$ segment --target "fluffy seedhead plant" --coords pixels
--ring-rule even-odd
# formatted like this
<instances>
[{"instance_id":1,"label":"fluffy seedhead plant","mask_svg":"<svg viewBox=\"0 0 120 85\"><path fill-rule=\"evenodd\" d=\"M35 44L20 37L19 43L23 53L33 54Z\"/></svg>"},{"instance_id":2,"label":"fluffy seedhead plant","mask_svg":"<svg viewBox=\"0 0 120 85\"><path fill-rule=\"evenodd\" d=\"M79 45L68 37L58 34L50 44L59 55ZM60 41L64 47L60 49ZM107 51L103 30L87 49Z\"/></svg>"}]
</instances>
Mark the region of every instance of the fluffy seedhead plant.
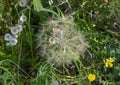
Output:
<instances>
[{"instance_id":1,"label":"fluffy seedhead plant","mask_svg":"<svg viewBox=\"0 0 120 85\"><path fill-rule=\"evenodd\" d=\"M63 65L68 65L73 63L71 62L77 59L79 59L79 57L83 55L88 45L84 38L83 33L79 30L76 29L76 25L75 24L72 16L66 16L68 17L53 19L51 19L46 22L45 23L42 30L39 30L39 32L37 36L38 41L37 42L39 50L39 54L42 56L46 57L47 62L48 62L55 65L59 66L65 64Z\"/></svg>"}]
</instances>

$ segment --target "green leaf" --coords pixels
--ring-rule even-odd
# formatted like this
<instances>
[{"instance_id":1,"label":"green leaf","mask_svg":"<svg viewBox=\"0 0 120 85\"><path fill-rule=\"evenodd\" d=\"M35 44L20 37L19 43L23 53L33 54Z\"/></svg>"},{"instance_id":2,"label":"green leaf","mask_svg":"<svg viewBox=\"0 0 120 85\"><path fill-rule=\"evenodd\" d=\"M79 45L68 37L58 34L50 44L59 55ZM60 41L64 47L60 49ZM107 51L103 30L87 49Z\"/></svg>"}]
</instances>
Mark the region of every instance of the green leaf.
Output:
<instances>
[{"instance_id":1,"label":"green leaf","mask_svg":"<svg viewBox=\"0 0 120 85\"><path fill-rule=\"evenodd\" d=\"M115 85L120 85L120 81L118 83L117 81Z\"/></svg>"},{"instance_id":2,"label":"green leaf","mask_svg":"<svg viewBox=\"0 0 120 85\"><path fill-rule=\"evenodd\" d=\"M42 11L43 10L43 6L42 5L41 0L33 0L34 10L38 12Z\"/></svg>"},{"instance_id":3,"label":"green leaf","mask_svg":"<svg viewBox=\"0 0 120 85\"><path fill-rule=\"evenodd\" d=\"M51 10L44 8L42 4L41 0L33 0L34 10L38 12L43 11L52 13L59 17L57 13Z\"/></svg>"},{"instance_id":4,"label":"green leaf","mask_svg":"<svg viewBox=\"0 0 120 85\"><path fill-rule=\"evenodd\" d=\"M103 55L107 54L107 51L106 50L102 50L101 52Z\"/></svg>"}]
</instances>

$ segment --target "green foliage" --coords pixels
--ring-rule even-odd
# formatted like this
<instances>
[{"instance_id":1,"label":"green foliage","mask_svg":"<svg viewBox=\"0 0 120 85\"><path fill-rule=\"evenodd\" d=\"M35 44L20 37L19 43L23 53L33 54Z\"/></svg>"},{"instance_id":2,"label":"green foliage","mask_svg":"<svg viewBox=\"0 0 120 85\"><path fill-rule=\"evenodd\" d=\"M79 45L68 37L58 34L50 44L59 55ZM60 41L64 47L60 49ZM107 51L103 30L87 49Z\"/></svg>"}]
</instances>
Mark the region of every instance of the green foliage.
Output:
<instances>
[{"instance_id":1,"label":"green foliage","mask_svg":"<svg viewBox=\"0 0 120 85\"><path fill-rule=\"evenodd\" d=\"M42 5L41 0L33 0L34 7L34 11L35 9L38 13L39 12L43 10L43 6Z\"/></svg>"},{"instance_id":2,"label":"green foliage","mask_svg":"<svg viewBox=\"0 0 120 85\"><path fill-rule=\"evenodd\" d=\"M50 82L52 78L52 74L51 67L49 65L45 64L46 65L43 64L39 67L36 78L32 81L31 85L39 85L39 84L43 85L47 85L51 83L52 82Z\"/></svg>"},{"instance_id":3,"label":"green foliage","mask_svg":"<svg viewBox=\"0 0 120 85\"><path fill-rule=\"evenodd\" d=\"M111 16L115 16L117 18L119 16L120 8L119 10L120 1L116 0L112 1L110 1L110 12Z\"/></svg>"}]
</instances>

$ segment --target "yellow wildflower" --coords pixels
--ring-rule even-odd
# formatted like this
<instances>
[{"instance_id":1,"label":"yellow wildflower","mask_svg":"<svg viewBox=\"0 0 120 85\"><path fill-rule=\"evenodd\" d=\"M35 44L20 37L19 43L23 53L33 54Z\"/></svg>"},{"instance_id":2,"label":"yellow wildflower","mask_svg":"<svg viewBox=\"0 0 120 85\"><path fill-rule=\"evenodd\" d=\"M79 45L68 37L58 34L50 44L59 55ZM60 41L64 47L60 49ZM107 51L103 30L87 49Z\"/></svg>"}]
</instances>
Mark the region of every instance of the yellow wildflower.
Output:
<instances>
[{"instance_id":1,"label":"yellow wildflower","mask_svg":"<svg viewBox=\"0 0 120 85\"><path fill-rule=\"evenodd\" d=\"M110 59L106 59L105 63L105 67L113 67L113 62L116 60L113 58L108 58Z\"/></svg>"},{"instance_id":2,"label":"yellow wildflower","mask_svg":"<svg viewBox=\"0 0 120 85\"><path fill-rule=\"evenodd\" d=\"M110 57L109 60L110 62L114 62L115 60L115 59Z\"/></svg>"},{"instance_id":3,"label":"yellow wildflower","mask_svg":"<svg viewBox=\"0 0 120 85\"><path fill-rule=\"evenodd\" d=\"M96 79L96 75L94 74L89 74L88 76L88 80L91 82L95 80Z\"/></svg>"}]
</instances>

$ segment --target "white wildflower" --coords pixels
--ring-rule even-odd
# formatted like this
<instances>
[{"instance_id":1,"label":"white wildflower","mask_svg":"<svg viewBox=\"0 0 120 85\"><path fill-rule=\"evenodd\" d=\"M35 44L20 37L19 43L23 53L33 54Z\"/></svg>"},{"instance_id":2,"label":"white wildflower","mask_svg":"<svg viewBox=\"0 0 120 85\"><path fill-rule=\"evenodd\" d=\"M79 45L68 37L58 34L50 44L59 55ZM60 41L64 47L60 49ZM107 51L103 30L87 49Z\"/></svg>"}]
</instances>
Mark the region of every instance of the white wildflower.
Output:
<instances>
[{"instance_id":1,"label":"white wildflower","mask_svg":"<svg viewBox=\"0 0 120 85\"><path fill-rule=\"evenodd\" d=\"M6 33L4 37L5 40L8 41L12 38L11 34L7 33Z\"/></svg>"},{"instance_id":2,"label":"white wildflower","mask_svg":"<svg viewBox=\"0 0 120 85\"><path fill-rule=\"evenodd\" d=\"M26 21L27 19L27 18L23 13L22 16L20 18L20 22L22 22L22 23Z\"/></svg>"},{"instance_id":3,"label":"white wildflower","mask_svg":"<svg viewBox=\"0 0 120 85\"><path fill-rule=\"evenodd\" d=\"M13 27L9 30L12 32L10 33L14 35L18 34L18 29L17 31L16 27Z\"/></svg>"},{"instance_id":4,"label":"white wildflower","mask_svg":"<svg viewBox=\"0 0 120 85\"><path fill-rule=\"evenodd\" d=\"M27 1L25 0L20 0L19 5L21 7L25 7L27 5Z\"/></svg>"},{"instance_id":5,"label":"white wildflower","mask_svg":"<svg viewBox=\"0 0 120 85\"><path fill-rule=\"evenodd\" d=\"M16 27L19 33L20 32L23 30L23 29L22 25L17 25Z\"/></svg>"},{"instance_id":6,"label":"white wildflower","mask_svg":"<svg viewBox=\"0 0 120 85\"><path fill-rule=\"evenodd\" d=\"M11 38L11 40L9 42L10 45L13 46L17 44L18 40L15 38Z\"/></svg>"}]
</instances>

